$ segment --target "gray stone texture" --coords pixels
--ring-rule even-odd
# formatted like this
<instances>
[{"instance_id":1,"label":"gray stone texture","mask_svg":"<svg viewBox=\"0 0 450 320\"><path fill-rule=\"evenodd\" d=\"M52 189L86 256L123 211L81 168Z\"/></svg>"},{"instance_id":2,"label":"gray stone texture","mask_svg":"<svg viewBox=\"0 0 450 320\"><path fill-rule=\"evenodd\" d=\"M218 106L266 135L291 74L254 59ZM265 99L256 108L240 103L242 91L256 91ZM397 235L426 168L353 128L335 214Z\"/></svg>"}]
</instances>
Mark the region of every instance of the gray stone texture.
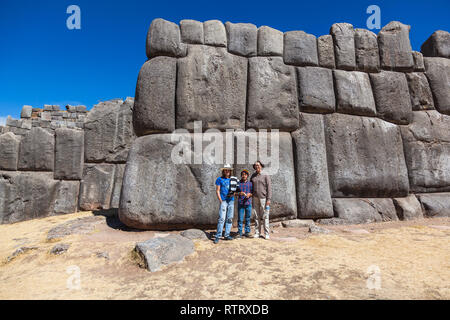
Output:
<instances>
[{"instance_id":1,"label":"gray stone texture","mask_svg":"<svg viewBox=\"0 0 450 320\"><path fill-rule=\"evenodd\" d=\"M115 165L111 164L85 164L83 178L81 181L79 205L81 210L87 211L100 210L105 210L110 209L113 187L114 189Z\"/></svg>"},{"instance_id":2,"label":"gray stone texture","mask_svg":"<svg viewBox=\"0 0 450 320\"><path fill-rule=\"evenodd\" d=\"M322 115L300 113L300 129L292 133L294 148L294 156L295 162L298 218L321 218L334 217L328 177L328 172L323 117Z\"/></svg>"},{"instance_id":3,"label":"gray stone texture","mask_svg":"<svg viewBox=\"0 0 450 320\"><path fill-rule=\"evenodd\" d=\"M254 57L249 59L248 99L247 116L247 128L262 129L278 129L282 131L292 131L298 129L298 109L297 84L295 74L295 67L284 65L282 57Z\"/></svg>"},{"instance_id":4,"label":"gray stone texture","mask_svg":"<svg viewBox=\"0 0 450 320\"><path fill-rule=\"evenodd\" d=\"M283 32L280 31L267 26L262 26L258 28L257 41L257 56L283 56Z\"/></svg>"},{"instance_id":5,"label":"gray stone texture","mask_svg":"<svg viewBox=\"0 0 450 320\"><path fill-rule=\"evenodd\" d=\"M450 217L450 193L434 193L432 194L420 194L416 195L422 205L423 209L424 216L429 217Z\"/></svg>"},{"instance_id":6,"label":"gray stone texture","mask_svg":"<svg viewBox=\"0 0 450 320\"><path fill-rule=\"evenodd\" d=\"M317 41L317 42L319 66L332 69L336 68L335 57L334 50L333 39L331 35L323 35L319 37L318 36Z\"/></svg>"},{"instance_id":7,"label":"gray stone texture","mask_svg":"<svg viewBox=\"0 0 450 320\"><path fill-rule=\"evenodd\" d=\"M25 104L22 108L21 113L21 118L31 118L32 114L32 106L26 105Z\"/></svg>"},{"instance_id":8,"label":"gray stone texture","mask_svg":"<svg viewBox=\"0 0 450 320\"><path fill-rule=\"evenodd\" d=\"M203 44L204 40L203 23L198 21L186 19L181 21L180 20L180 24L181 38L182 42L190 44Z\"/></svg>"},{"instance_id":9,"label":"gray stone texture","mask_svg":"<svg viewBox=\"0 0 450 320\"><path fill-rule=\"evenodd\" d=\"M329 113L335 111L335 99L332 70L318 67L298 67L297 70L299 103L300 110L305 112L322 113Z\"/></svg>"},{"instance_id":10,"label":"gray stone texture","mask_svg":"<svg viewBox=\"0 0 450 320\"><path fill-rule=\"evenodd\" d=\"M17 170L18 166L18 161L20 141L21 140L20 136L16 136L13 132L8 132L0 135L0 170L9 170L13 171Z\"/></svg>"},{"instance_id":11,"label":"gray stone texture","mask_svg":"<svg viewBox=\"0 0 450 320\"><path fill-rule=\"evenodd\" d=\"M377 38L376 34L368 30L364 29L355 29L355 41L356 63L358 71L371 72L379 72L380 68L379 54Z\"/></svg>"},{"instance_id":12,"label":"gray stone texture","mask_svg":"<svg viewBox=\"0 0 450 320\"><path fill-rule=\"evenodd\" d=\"M298 66L318 66L317 40L315 36L311 34L308 34L303 31L289 31L284 34L284 46L283 57L286 64Z\"/></svg>"},{"instance_id":13,"label":"gray stone texture","mask_svg":"<svg viewBox=\"0 0 450 320\"><path fill-rule=\"evenodd\" d=\"M412 194L408 196L403 198L394 198L393 201L397 211L397 214L400 220L411 220L423 218L423 215L420 202L417 199L415 195Z\"/></svg>"},{"instance_id":14,"label":"gray stone texture","mask_svg":"<svg viewBox=\"0 0 450 320\"><path fill-rule=\"evenodd\" d=\"M425 71L425 67L422 53L421 52L413 51L412 52L414 63L414 71L417 72L423 72Z\"/></svg>"},{"instance_id":15,"label":"gray stone texture","mask_svg":"<svg viewBox=\"0 0 450 320\"><path fill-rule=\"evenodd\" d=\"M439 112L445 114L450 115L450 59L442 58L429 58L425 57L424 60L426 71L426 75L428 79L433 95L435 107Z\"/></svg>"},{"instance_id":16,"label":"gray stone texture","mask_svg":"<svg viewBox=\"0 0 450 320\"><path fill-rule=\"evenodd\" d=\"M397 21L392 21L381 29L381 30L378 34L378 43L380 55L380 60L382 69L394 71L414 71L414 61L409 36L410 26Z\"/></svg>"},{"instance_id":17,"label":"gray stone texture","mask_svg":"<svg viewBox=\"0 0 450 320\"><path fill-rule=\"evenodd\" d=\"M55 159L54 178L62 180L81 180L83 174L84 158L84 132L76 129L61 128L55 130Z\"/></svg>"},{"instance_id":18,"label":"gray stone texture","mask_svg":"<svg viewBox=\"0 0 450 320\"><path fill-rule=\"evenodd\" d=\"M423 43L421 47L421 51L425 57L439 57L450 58L450 33L446 31L441 30L437 30Z\"/></svg>"},{"instance_id":19,"label":"gray stone texture","mask_svg":"<svg viewBox=\"0 0 450 320\"><path fill-rule=\"evenodd\" d=\"M57 184L57 189L54 204L54 214L68 214L77 212L78 208L78 203L80 187L80 181L59 181Z\"/></svg>"},{"instance_id":20,"label":"gray stone texture","mask_svg":"<svg viewBox=\"0 0 450 320\"><path fill-rule=\"evenodd\" d=\"M331 223L332 221L321 220L320 223L330 224L361 224L368 223L379 222L383 221L383 217L378 210L381 206L377 209L372 201L378 202L376 198L371 201L369 199L351 198L346 199L344 198L334 198L333 201L333 205L336 216L335 220L339 219L338 221L334 221Z\"/></svg>"},{"instance_id":21,"label":"gray stone texture","mask_svg":"<svg viewBox=\"0 0 450 320\"><path fill-rule=\"evenodd\" d=\"M414 72L412 73L407 73L406 76L408 82L409 92L410 93L412 109L413 111L428 110L434 109L433 99L431 90L429 86L428 81L424 73Z\"/></svg>"},{"instance_id":22,"label":"gray stone texture","mask_svg":"<svg viewBox=\"0 0 450 320\"><path fill-rule=\"evenodd\" d=\"M180 29L178 25L160 18L158 18L153 20L147 33L146 52L148 58L150 59L154 57L159 56L181 57L186 55L187 47L181 41Z\"/></svg>"},{"instance_id":23,"label":"gray stone texture","mask_svg":"<svg viewBox=\"0 0 450 320\"><path fill-rule=\"evenodd\" d=\"M133 113L133 123L135 131L138 136L154 133L160 133L171 132L175 130L175 103L176 75L177 71L175 58L167 57L157 57L146 62L142 67L139 73L136 89L135 99Z\"/></svg>"},{"instance_id":24,"label":"gray stone texture","mask_svg":"<svg viewBox=\"0 0 450 320\"><path fill-rule=\"evenodd\" d=\"M348 23L334 23L330 29L330 33L333 38L336 66L338 69L349 70L356 70L356 56L355 47L354 30L352 25Z\"/></svg>"},{"instance_id":25,"label":"gray stone texture","mask_svg":"<svg viewBox=\"0 0 450 320\"><path fill-rule=\"evenodd\" d=\"M401 130L403 141L405 157L410 181L411 191L419 193L424 192L435 192L450 191L450 116L443 115L433 110L428 111L419 111L413 112L413 122L408 126L402 126Z\"/></svg>"},{"instance_id":26,"label":"gray stone texture","mask_svg":"<svg viewBox=\"0 0 450 320\"><path fill-rule=\"evenodd\" d=\"M112 194L110 207L113 208L119 208L121 191L122 188L123 178L125 170L125 164L117 164L115 170L114 184Z\"/></svg>"},{"instance_id":27,"label":"gray stone texture","mask_svg":"<svg viewBox=\"0 0 450 320\"><path fill-rule=\"evenodd\" d=\"M24 171L53 171L54 167L54 158L55 140L54 135L43 129L38 127L33 127L22 139L19 150L19 156L18 169Z\"/></svg>"},{"instance_id":28,"label":"gray stone texture","mask_svg":"<svg viewBox=\"0 0 450 320\"><path fill-rule=\"evenodd\" d=\"M228 53L225 48L196 45L189 48L189 56L178 60L177 92L176 97L177 104L176 121L176 128L185 128L193 131L194 121L202 121L203 129L215 128L220 130L230 128L236 129L245 127L245 117L247 82L247 59Z\"/></svg>"},{"instance_id":29,"label":"gray stone texture","mask_svg":"<svg viewBox=\"0 0 450 320\"><path fill-rule=\"evenodd\" d=\"M336 96L336 106L337 112L365 116L372 116L376 115L376 109L375 102L368 74L363 72L353 71L333 70Z\"/></svg>"},{"instance_id":30,"label":"gray stone texture","mask_svg":"<svg viewBox=\"0 0 450 320\"><path fill-rule=\"evenodd\" d=\"M208 237L205 231L197 229L187 229L189 230L184 230L184 231L180 233L180 235L189 239L194 240L208 240Z\"/></svg>"},{"instance_id":31,"label":"gray stone texture","mask_svg":"<svg viewBox=\"0 0 450 320\"><path fill-rule=\"evenodd\" d=\"M385 71L378 73L370 74L370 77L372 84L373 93L376 101L377 115L383 119L398 124L403 124L401 125L409 124L412 118L412 109L411 100L409 92L408 83L405 74L397 72Z\"/></svg>"},{"instance_id":32,"label":"gray stone texture","mask_svg":"<svg viewBox=\"0 0 450 320\"><path fill-rule=\"evenodd\" d=\"M226 22L225 24L227 35L228 46L228 51L234 54L246 57L256 56L257 52L257 28L255 25L248 23L236 23Z\"/></svg>"},{"instance_id":33,"label":"gray stone texture","mask_svg":"<svg viewBox=\"0 0 450 320\"><path fill-rule=\"evenodd\" d=\"M333 197L379 197L406 196L409 190L408 175L403 152L402 140L399 127L395 125L377 118L359 117L335 113L333 114L325 115L325 131L330 187Z\"/></svg>"},{"instance_id":34,"label":"gray stone texture","mask_svg":"<svg viewBox=\"0 0 450 320\"><path fill-rule=\"evenodd\" d=\"M204 44L214 46L223 47L227 47L227 36L225 27L221 21L217 20L211 20L203 22L204 36Z\"/></svg>"}]
</instances>

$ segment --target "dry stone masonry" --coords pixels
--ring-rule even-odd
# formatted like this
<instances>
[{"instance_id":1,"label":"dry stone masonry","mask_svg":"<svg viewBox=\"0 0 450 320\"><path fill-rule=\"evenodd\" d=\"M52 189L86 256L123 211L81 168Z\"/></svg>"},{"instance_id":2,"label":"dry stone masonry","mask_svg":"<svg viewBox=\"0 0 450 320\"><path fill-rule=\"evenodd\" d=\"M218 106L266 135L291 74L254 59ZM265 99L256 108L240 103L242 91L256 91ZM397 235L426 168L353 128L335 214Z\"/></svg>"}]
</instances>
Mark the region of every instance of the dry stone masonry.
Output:
<instances>
[{"instance_id":1,"label":"dry stone masonry","mask_svg":"<svg viewBox=\"0 0 450 320\"><path fill-rule=\"evenodd\" d=\"M354 28L350 23L337 23L331 26L329 35L316 36L300 31L282 32L267 26L231 22L182 20L179 25L162 19L155 19L148 30L146 51L148 59L142 66L137 79L135 99L115 100L100 103L88 112L81 106L68 106L66 112L49 105L40 110L24 105L20 121L9 118L0 135L0 222L9 223L50 215L86 210L118 209L119 219L128 226L143 229L187 229L193 227L213 227L217 221L218 204L213 183L222 165L204 158L197 162L188 151L196 149L196 122L201 121L201 130L213 129L224 144L231 141L232 148L222 155L224 162L233 162L237 173L244 168L251 169L251 157L271 143L262 139L251 145L249 131L279 130L278 172L272 176L273 188L271 220L313 219L322 224L340 224L403 220L450 215L450 33L438 30L422 45L421 52L412 51L409 36L410 26L394 21L384 26L377 35L368 30ZM176 129L184 129L182 150L171 134ZM192 161L173 163L172 154L187 156ZM243 152L247 157L244 163L238 161ZM200 147L205 148L209 142L201 140Z\"/></svg>"}]
</instances>

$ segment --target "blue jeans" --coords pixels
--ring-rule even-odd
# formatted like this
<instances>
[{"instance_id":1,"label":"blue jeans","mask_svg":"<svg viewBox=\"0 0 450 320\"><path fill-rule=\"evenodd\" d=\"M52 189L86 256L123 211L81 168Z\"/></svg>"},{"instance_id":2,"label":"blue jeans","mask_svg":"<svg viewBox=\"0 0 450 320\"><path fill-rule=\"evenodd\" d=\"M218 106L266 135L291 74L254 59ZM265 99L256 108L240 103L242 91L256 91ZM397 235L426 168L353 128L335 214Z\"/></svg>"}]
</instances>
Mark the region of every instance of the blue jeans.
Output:
<instances>
[{"instance_id":1,"label":"blue jeans","mask_svg":"<svg viewBox=\"0 0 450 320\"><path fill-rule=\"evenodd\" d=\"M230 235L234 213L234 199L232 200L223 200L220 205L219 212L219 217L217 227L216 238L219 238L222 234L224 225L225 223L225 233L224 237L226 237Z\"/></svg>"},{"instance_id":2,"label":"blue jeans","mask_svg":"<svg viewBox=\"0 0 450 320\"><path fill-rule=\"evenodd\" d=\"M250 226L250 222L252 211L252 206L250 205L238 205L238 232L241 236L242 235L242 231L244 216L245 214L245 233L250 233L251 229Z\"/></svg>"}]
</instances>

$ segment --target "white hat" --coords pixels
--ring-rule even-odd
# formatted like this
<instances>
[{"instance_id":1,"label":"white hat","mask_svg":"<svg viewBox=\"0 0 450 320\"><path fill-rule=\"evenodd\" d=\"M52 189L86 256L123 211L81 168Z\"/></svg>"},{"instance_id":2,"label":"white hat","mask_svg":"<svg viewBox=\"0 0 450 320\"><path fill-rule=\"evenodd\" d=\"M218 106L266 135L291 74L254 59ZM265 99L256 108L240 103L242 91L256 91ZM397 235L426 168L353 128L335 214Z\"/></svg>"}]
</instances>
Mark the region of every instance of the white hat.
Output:
<instances>
[{"instance_id":1,"label":"white hat","mask_svg":"<svg viewBox=\"0 0 450 320\"><path fill-rule=\"evenodd\" d=\"M223 170L233 170L233 167L229 164L225 164L223 168L219 169L222 171Z\"/></svg>"}]
</instances>

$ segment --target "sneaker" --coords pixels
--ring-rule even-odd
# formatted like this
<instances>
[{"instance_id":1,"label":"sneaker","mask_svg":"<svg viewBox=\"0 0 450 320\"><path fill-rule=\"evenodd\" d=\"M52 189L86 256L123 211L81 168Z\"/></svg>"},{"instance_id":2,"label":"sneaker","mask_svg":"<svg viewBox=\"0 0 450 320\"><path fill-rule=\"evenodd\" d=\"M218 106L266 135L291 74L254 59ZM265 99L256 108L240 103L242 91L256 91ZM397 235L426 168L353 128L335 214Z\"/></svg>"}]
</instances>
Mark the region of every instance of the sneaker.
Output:
<instances>
[{"instance_id":1,"label":"sneaker","mask_svg":"<svg viewBox=\"0 0 450 320\"><path fill-rule=\"evenodd\" d=\"M250 238L251 237L250 233L246 233L243 235L247 238Z\"/></svg>"},{"instance_id":2,"label":"sneaker","mask_svg":"<svg viewBox=\"0 0 450 320\"><path fill-rule=\"evenodd\" d=\"M260 237L259 233L255 233L253 236L253 238L259 238Z\"/></svg>"},{"instance_id":3,"label":"sneaker","mask_svg":"<svg viewBox=\"0 0 450 320\"><path fill-rule=\"evenodd\" d=\"M243 235L242 234L238 234L235 238L236 239L242 239L243 237Z\"/></svg>"},{"instance_id":4,"label":"sneaker","mask_svg":"<svg viewBox=\"0 0 450 320\"><path fill-rule=\"evenodd\" d=\"M216 239L215 237L214 244L218 244L219 242L219 238L217 237Z\"/></svg>"},{"instance_id":5,"label":"sneaker","mask_svg":"<svg viewBox=\"0 0 450 320\"><path fill-rule=\"evenodd\" d=\"M269 234L266 234L265 237L266 240L269 240L270 238Z\"/></svg>"},{"instance_id":6,"label":"sneaker","mask_svg":"<svg viewBox=\"0 0 450 320\"><path fill-rule=\"evenodd\" d=\"M230 236L228 236L223 239L225 240L233 240L234 238Z\"/></svg>"}]
</instances>

